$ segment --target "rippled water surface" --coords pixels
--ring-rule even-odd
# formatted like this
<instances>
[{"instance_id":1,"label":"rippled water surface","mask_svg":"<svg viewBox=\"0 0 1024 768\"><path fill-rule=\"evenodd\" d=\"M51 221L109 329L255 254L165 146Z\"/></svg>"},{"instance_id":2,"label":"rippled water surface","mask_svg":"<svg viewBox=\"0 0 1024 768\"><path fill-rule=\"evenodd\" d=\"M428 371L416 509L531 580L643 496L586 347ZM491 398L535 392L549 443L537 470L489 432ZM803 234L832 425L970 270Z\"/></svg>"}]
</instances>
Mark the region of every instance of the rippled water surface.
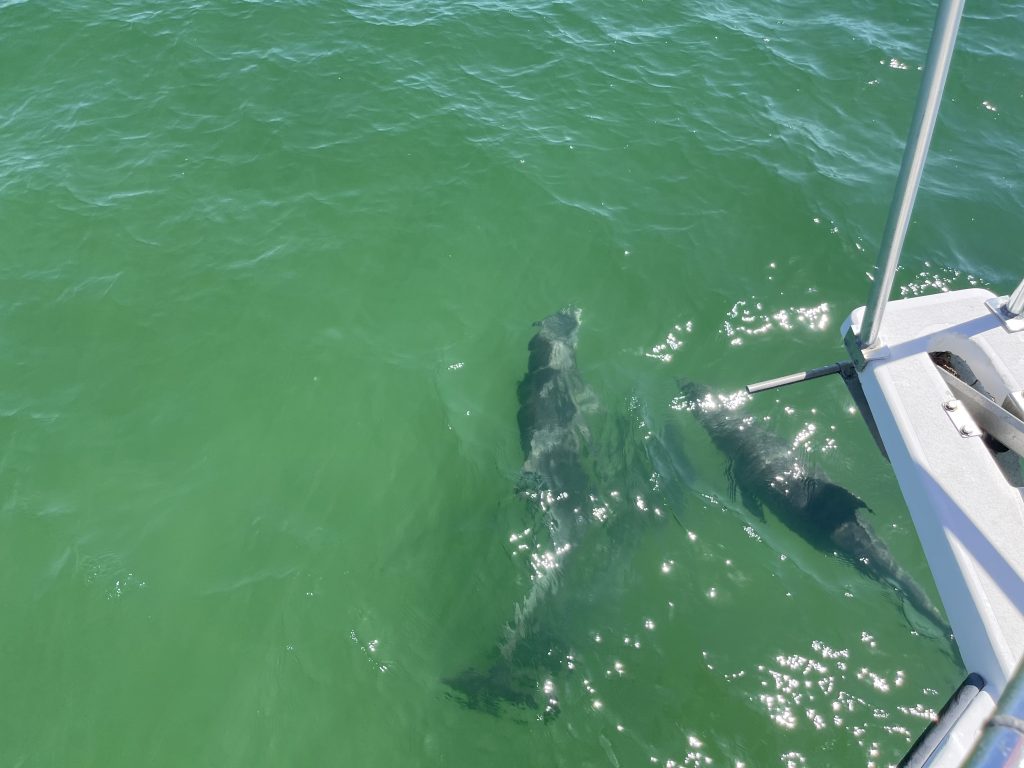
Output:
<instances>
[{"instance_id":1,"label":"rippled water surface","mask_svg":"<svg viewBox=\"0 0 1024 768\"><path fill-rule=\"evenodd\" d=\"M890 589L820 551L736 492L724 457L678 403L678 378L698 380L727 396L748 382L841 358L838 325L866 297L934 12L926 3L533 1L397 2L48 2L0 0L0 598L0 766L560 765L565 766L803 766L894 764L963 676L955 651ZM969 7L897 287L904 296L976 285L1006 293L1019 278L1023 98L1020 7L986 3ZM441 681L484 660L527 590L543 549L535 506L515 495L523 460L516 414L533 322L568 304L583 309L577 362L599 406L588 416L596 517L548 627L553 661L545 680L559 713L545 722L523 707L492 714L465 707ZM821 381L759 397L745 406L753 419L870 504L872 524L909 571L935 593L892 472L878 453L839 381ZM645 446L672 434L670 464L655 467Z\"/></svg>"}]
</instances>

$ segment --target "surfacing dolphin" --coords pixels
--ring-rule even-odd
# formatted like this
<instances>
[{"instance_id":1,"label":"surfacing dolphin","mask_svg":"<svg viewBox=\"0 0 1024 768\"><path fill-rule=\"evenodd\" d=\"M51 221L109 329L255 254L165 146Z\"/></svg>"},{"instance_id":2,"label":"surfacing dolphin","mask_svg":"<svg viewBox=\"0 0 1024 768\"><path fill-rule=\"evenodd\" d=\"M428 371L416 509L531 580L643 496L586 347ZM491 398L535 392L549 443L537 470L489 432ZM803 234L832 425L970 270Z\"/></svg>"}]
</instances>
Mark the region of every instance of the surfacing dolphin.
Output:
<instances>
[{"instance_id":1,"label":"surfacing dolphin","mask_svg":"<svg viewBox=\"0 0 1024 768\"><path fill-rule=\"evenodd\" d=\"M761 516L766 506L788 527L822 552L839 554L872 579L894 586L904 594L911 605L949 638L951 630L943 615L913 578L898 562L864 517L870 510L862 499L834 483L819 468L802 462L795 452L778 437L756 426L739 413L714 400L708 388L682 379L680 385L686 409L691 411L715 444L730 460L730 477L748 509Z\"/></svg>"},{"instance_id":2,"label":"surfacing dolphin","mask_svg":"<svg viewBox=\"0 0 1024 768\"><path fill-rule=\"evenodd\" d=\"M559 609L550 604L561 580L566 561L572 557L586 526L590 526L591 480L582 455L590 436L583 415L596 407L596 399L581 379L575 362L581 310L568 307L534 324L538 329L530 341L528 371L518 387L518 422L524 458L518 493L537 507L550 537L550 550L535 558L530 592L517 604L504 636L481 669L472 668L444 681L467 706L497 715L505 704L539 710L538 694L543 694L545 714L552 715L556 706L549 690L542 690L537 674L554 671L560 660L551 643L558 643L545 628L555 625L550 616Z\"/></svg>"}]
</instances>

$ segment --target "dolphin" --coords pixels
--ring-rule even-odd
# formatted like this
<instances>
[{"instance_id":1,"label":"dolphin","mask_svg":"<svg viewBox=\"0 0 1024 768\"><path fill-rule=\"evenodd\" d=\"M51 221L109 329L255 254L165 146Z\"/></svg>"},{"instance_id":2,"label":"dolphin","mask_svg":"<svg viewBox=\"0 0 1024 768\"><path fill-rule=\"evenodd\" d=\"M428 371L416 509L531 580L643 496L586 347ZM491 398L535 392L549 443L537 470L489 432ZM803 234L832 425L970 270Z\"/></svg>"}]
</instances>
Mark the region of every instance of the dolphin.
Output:
<instances>
[{"instance_id":1,"label":"dolphin","mask_svg":"<svg viewBox=\"0 0 1024 768\"><path fill-rule=\"evenodd\" d=\"M904 594L911 605L949 638L952 632L944 616L914 579L898 562L864 516L870 509L862 499L832 481L817 467L803 462L795 452L778 437L758 427L748 418L714 399L708 388L687 380L680 380L684 409L690 410L714 443L730 460L729 478L741 495L746 507L763 519L763 511L766 506L789 528L821 551L841 556L871 578L891 585Z\"/></svg>"},{"instance_id":2,"label":"dolphin","mask_svg":"<svg viewBox=\"0 0 1024 768\"><path fill-rule=\"evenodd\" d=\"M537 675L554 672L565 658L554 650L558 643L551 630L565 605L552 600L561 582L566 562L575 555L577 545L593 524L592 479L584 455L591 436L583 415L596 409L596 398L580 377L575 360L581 311L570 306L533 324L537 329L530 341L528 369L518 388L518 424L524 459L517 492L537 510L547 534L547 551L533 557L530 590L516 606L504 633L484 668L472 668L444 681L468 707L497 715L508 705L539 710L538 694L543 696L544 716L551 717L558 711L549 682L542 687Z\"/></svg>"}]
</instances>

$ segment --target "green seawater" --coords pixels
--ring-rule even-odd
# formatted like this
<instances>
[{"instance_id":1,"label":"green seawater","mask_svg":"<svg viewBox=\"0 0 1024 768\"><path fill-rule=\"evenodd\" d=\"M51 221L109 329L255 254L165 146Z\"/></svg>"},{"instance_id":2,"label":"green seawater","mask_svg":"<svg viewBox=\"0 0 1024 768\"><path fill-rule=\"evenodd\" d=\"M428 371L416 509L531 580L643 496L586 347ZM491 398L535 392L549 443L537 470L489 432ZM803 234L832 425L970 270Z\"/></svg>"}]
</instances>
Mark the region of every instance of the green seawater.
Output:
<instances>
[{"instance_id":1,"label":"green seawater","mask_svg":"<svg viewBox=\"0 0 1024 768\"><path fill-rule=\"evenodd\" d=\"M749 382L841 359L840 322L865 300L934 19L931 3L752 0L681 3L597 0L307 1L0 1L0 766L802 766L893 765L964 675L955 653L889 589L811 547L768 513L762 522L730 488L727 459L671 405L683 375L729 394ZM530 585L530 529L544 526L515 491L523 458L515 413L533 322L569 304L582 308L578 366L601 406L589 417L608 527L585 578L565 581L579 595L552 629L564 654L550 679L561 714L543 723L532 712L481 713L457 702L441 680L482 661ZM979 285L1004 294L1020 279L1024 15L1017 3L969 5L895 293L903 296ZM755 398L750 412L874 508L873 524L907 568L935 593L897 484L838 380L823 380ZM669 488L645 465L644 436L679 422L691 479Z\"/></svg>"}]
</instances>

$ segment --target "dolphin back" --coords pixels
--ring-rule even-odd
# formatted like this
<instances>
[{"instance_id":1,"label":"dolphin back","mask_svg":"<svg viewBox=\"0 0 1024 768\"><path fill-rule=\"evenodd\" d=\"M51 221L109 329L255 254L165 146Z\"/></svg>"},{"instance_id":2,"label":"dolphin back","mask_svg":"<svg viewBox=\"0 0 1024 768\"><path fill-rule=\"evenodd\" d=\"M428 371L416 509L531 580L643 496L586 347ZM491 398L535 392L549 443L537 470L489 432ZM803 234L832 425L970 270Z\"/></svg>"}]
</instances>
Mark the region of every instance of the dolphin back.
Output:
<instances>
[{"instance_id":1,"label":"dolphin back","mask_svg":"<svg viewBox=\"0 0 1024 768\"><path fill-rule=\"evenodd\" d=\"M940 630L945 637L951 636L952 630L944 616L917 582L898 562L868 522L862 518L862 513L857 512L853 519L838 526L832 536L838 548L849 556L858 569L882 583L887 583L903 594L912 607Z\"/></svg>"},{"instance_id":2,"label":"dolphin back","mask_svg":"<svg viewBox=\"0 0 1024 768\"><path fill-rule=\"evenodd\" d=\"M536 323L537 331L529 343L529 359L527 372L518 387L519 408L517 417L524 458L520 487L525 490L546 491L578 497L588 491L589 481L581 459L589 434L583 415L596 407L596 399L580 377L576 364L576 351L581 314L580 309L571 307L555 313Z\"/></svg>"},{"instance_id":3,"label":"dolphin back","mask_svg":"<svg viewBox=\"0 0 1024 768\"><path fill-rule=\"evenodd\" d=\"M585 518L579 513L593 485L581 455L590 437L583 415L593 409L596 400L581 379L575 362L581 311L570 306L537 322L528 346L529 356L526 373L518 386L518 423L524 460L517 492L530 501L551 538L552 551L544 569L532 572L529 592L514 607L509 623L482 663L444 680L455 696L470 708L498 716L508 709L539 709L544 703L543 716L548 718L555 711L553 701L540 684L541 678L555 674L565 654L551 631L565 617L558 593L564 565L573 555Z\"/></svg>"},{"instance_id":4,"label":"dolphin back","mask_svg":"<svg viewBox=\"0 0 1024 768\"><path fill-rule=\"evenodd\" d=\"M785 525L821 551L841 556L871 578L896 587L914 608L948 636L950 629L942 613L908 572L898 563L886 544L867 521L864 514L870 511L866 503L855 494L831 481L819 467L808 463L781 439L735 411L715 401L707 387L682 379L679 386L687 407L708 433L714 443L730 460L730 478L749 506L769 508Z\"/></svg>"}]
</instances>

